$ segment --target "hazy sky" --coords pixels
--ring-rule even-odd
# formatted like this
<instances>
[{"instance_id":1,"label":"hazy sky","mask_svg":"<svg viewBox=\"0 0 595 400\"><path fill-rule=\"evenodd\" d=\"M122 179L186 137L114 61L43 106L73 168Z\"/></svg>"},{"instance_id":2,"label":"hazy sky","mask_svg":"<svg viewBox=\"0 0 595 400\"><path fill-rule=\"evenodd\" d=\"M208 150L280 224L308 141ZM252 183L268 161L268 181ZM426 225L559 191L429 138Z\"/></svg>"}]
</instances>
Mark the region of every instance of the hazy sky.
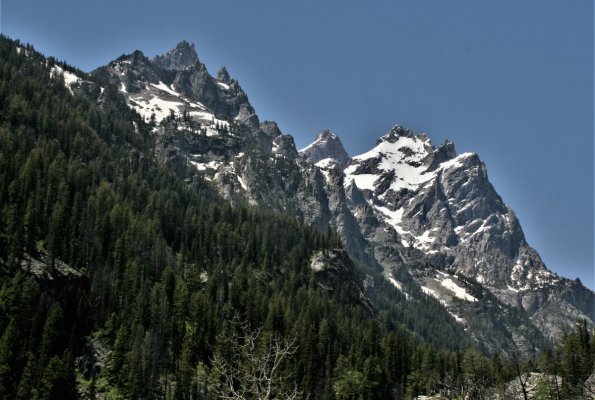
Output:
<instances>
[{"instance_id":1,"label":"hazy sky","mask_svg":"<svg viewBox=\"0 0 595 400\"><path fill-rule=\"evenodd\" d=\"M593 0L433 0L349 1L217 0L209 1L65 0L1 0L1 33L29 42L45 54L55 56L88 71L139 48L149 56L165 52L183 39L196 43L199 57L213 74L223 64L242 85L262 120L276 120L284 132L294 135L299 148L305 146L321 128L329 128L340 136L351 155L368 150L381 135L397 122L416 131L426 131L436 145L448 138L454 141L459 152L474 151L487 165L490 179L507 204L517 213L529 243L539 251L549 268L569 278L579 277L589 287L594 288L594 202Z\"/></svg>"}]
</instances>

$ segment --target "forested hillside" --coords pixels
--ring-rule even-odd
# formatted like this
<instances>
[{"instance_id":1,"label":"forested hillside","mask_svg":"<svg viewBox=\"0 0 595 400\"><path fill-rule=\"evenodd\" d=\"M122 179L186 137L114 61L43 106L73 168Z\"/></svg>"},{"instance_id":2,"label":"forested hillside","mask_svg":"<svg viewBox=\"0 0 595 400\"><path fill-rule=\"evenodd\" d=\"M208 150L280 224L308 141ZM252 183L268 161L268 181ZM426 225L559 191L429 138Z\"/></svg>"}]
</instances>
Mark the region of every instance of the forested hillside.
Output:
<instances>
[{"instance_id":1,"label":"forested hillside","mask_svg":"<svg viewBox=\"0 0 595 400\"><path fill-rule=\"evenodd\" d=\"M330 229L322 231L292 219L246 205L230 206L202 179L183 180L154 159L152 128L127 108L114 86L101 86L90 77L75 92L66 87L55 66L66 72L73 68L36 53L34 49L2 36L0 46L0 399L64 399L87 398L128 399L310 398L315 399L373 399L412 398L420 394L445 393L452 397L466 393L476 399L507 390L506 382L533 370L559 377L555 385L544 378L543 393L569 399L582 395L595 359L595 341L583 324L568 334L562 344L528 358L505 359L496 355L482 355L465 343L448 345L433 344L414 334L405 318L398 320L388 307L378 308L383 299L368 298L362 275L341 249L340 238ZM427 331L444 329L428 320ZM95 101L102 90L104 101Z\"/></svg>"}]
</instances>

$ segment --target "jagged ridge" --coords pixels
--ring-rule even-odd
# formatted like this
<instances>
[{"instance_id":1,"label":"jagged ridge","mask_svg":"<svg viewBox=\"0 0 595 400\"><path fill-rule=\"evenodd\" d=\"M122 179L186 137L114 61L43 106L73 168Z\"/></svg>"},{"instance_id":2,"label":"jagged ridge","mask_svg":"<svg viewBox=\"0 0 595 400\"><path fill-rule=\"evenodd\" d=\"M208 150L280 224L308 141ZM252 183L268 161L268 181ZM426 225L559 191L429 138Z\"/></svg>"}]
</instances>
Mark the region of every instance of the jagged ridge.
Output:
<instances>
[{"instance_id":1,"label":"jagged ridge","mask_svg":"<svg viewBox=\"0 0 595 400\"><path fill-rule=\"evenodd\" d=\"M594 294L579 283L559 277L546 268L536 251L527 244L518 220L489 183L486 167L474 153L457 154L452 143L447 141L436 148L425 134L416 134L398 125L380 138L374 149L350 159L337 136L326 129L319 133L314 143L298 153L292 137L283 134L275 122L260 122L239 84L223 68L214 79L199 60L192 45L183 42L167 53L150 60L137 51L93 72L119 88L131 107L149 120L149 112L156 113L157 154L183 174L200 174L211 180L225 197L233 201L246 201L291 215L322 228L330 223L342 236L350 255L360 264L383 272L389 282L407 294L407 283L441 302L457 322L477 341L492 349L508 345L492 340L491 328L473 316L477 304L493 305L491 319L497 321L505 336L514 339L519 347L526 347L527 330L539 329L548 336L557 336L576 318L595 319ZM163 109L170 106L176 116L186 116L202 125L200 130L180 118L166 121L171 112ZM518 310L520 316L512 322L505 316L512 310Z\"/></svg>"}]
</instances>

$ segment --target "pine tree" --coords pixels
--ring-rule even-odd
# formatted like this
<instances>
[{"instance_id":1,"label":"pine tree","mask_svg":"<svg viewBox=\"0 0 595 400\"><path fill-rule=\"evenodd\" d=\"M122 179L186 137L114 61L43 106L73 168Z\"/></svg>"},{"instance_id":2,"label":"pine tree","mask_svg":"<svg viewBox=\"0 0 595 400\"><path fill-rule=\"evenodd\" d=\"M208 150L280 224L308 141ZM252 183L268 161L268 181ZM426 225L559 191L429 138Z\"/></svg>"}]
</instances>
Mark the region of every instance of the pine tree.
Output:
<instances>
[{"instance_id":1,"label":"pine tree","mask_svg":"<svg viewBox=\"0 0 595 400\"><path fill-rule=\"evenodd\" d=\"M3 399L10 399L14 397L15 389L15 385L17 381L17 376L16 365L18 360L21 338L21 334L18 329L18 326L15 320L11 319L10 323L0 338L0 394Z\"/></svg>"},{"instance_id":2,"label":"pine tree","mask_svg":"<svg viewBox=\"0 0 595 400\"><path fill-rule=\"evenodd\" d=\"M62 309L58 303L54 303L50 309L44 325L42 334L39 354L39 362L40 368L45 368L52 357L59 356L63 350L65 335L63 321L63 314Z\"/></svg>"},{"instance_id":3,"label":"pine tree","mask_svg":"<svg viewBox=\"0 0 595 400\"><path fill-rule=\"evenodd\" d=\"M16 398L19 399L26 400L38 397L38 391L36 390L37 384L38 374L37 365L37 361L34 354L30 351L27 355L27 362L24 369L19 382Z\"/></svg>"},{"instance_id":4,"label":"pine tree","mask_svg":"<svg viewBox=\"0 0 595 400\"><path fill-rule=\"evenodd\" d=\"M342 355L338 358L335 370L335 375L336 377L333 386L334 395L337 400L359 400L363 398L366 387L365 377L360 371L354 370L350 362L345 356Z\"/></svg>"},{"instance_id":5,"label":"pine tree","mask_svg":"<svg viewBox=\"0 0 595 400\"><path fill-rule=\"evenodd\" d=\"M46 400L76 399L77 395L75 385L75 378L73 361L69 352L62 358L57 356L53 356L43 371L40 384L41 389L40 393L41 399Z\"/></svg>"}]
</instances>

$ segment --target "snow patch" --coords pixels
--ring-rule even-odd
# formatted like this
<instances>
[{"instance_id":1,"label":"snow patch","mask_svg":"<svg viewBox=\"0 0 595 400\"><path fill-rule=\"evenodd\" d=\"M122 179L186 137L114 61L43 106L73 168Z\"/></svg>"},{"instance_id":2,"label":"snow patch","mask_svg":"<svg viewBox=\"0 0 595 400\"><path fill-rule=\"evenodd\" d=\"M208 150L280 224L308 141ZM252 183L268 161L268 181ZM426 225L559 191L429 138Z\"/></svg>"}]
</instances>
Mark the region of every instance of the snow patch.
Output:
<instances>
[{"instance_id":1,"label":"snow patch","mask_svg":"<svg viewBox=\"0 0 595 400\"><path fill-rule=\"evenodd\" d=\"M463 324L466 321L461 317L460 317L452 312L450 311L447 312L455 319L457 323Z\"/></svg>"},{"instance_id":2,"label":"snow patch","mask_svg":"<svg viewBox=\"0 0 595 400\"><path fill-rule=\"evenodd\" d=\"M390 276L389 275L388 279L390 283L394 285L397 289L403 293L406 299L406 300L410 300L410 295L408 294L404 291L402 283L401 283L392 277Z\"/></svg>"},{"instance_id":3,"label":"snow patch","mask_svg":"<svg viewBox=\"0 0 595 400\"><path fill-rule=\"evenodd\" d=\"M180 93L176 92L173 88L174 87L169 87L164 83L160 81L158 84L150 83L150 85L156 88L172 95L173 96L177 97L181 97Z\"/></svg>"},{"instance_id":4,"label":"snow patch","mask_svg":"<svg viewBox=\"0 0 595 400\"><path fill-rule=\"evenodd\" d=\"M156 96L153 96L147 100L140 100L129 101L129 105L133 108L146 119L150 119L153 114L155 115L155 120L158 122L164 119L170 115L172 111L176 114L180 112L179 108L182 104L176 101L168 101Z\"/></svg>"},{"instance_id":5,"label":"snow patch","mask_svg":"<svg viewBox=\"0 0 595 400\"><path fill-rule=\"evenodd\" d=\"M333 158L326 158L317 162L315 165L320 168L332 168L336 162Z\"/></svg>"},{"instance_id":6,"label":"snow patch","mask_svg":"<svg viewBox=\"0 0 595 400\"><path fill-rule=\"evenodd\" d=\"M402 291L403 291L403 288L401 283L396 280L392 277L388 277L388 280L398 289Z\"/></svg>"},{"instance_id":7,"label":"snow patch","mask_svg":"<svg viewBox=\"0 0 595 400\"><path fill-rule=\"evenodd\" d=\"M460 286L450 278L445 278L439 283L444 287L448 289L458 298L466 301L473 302L479 301L474 297L468 294L465 289Z\"/></svg>"},{"instance_id":8,"label":"snow patch","mask_svg":"<svg viewBox=\"0 0 595 400\"><path fill-rule=\"evenodd\" d=\"M208 169L212 169L216 170L220 167L222 163L220 162L215 161L211 161L207 163L202 163L194 161L190 161L191 164L195 166L198 171L204 171Z\"/></svg>"},{"instance_id":9,"label":"snow patch","mask_svg":"<svg viewBox=\"0 0 595 400\"><path fill-rule=\"evenodd\" d=\"M55 65L50 69L50 78L54 78L56 76L62 76L63 78L65 87L69 90L71 94L75 94L74 93L71 86L79 84L83 80L73 73L66 71L59 66Z\"/></svg>"},{"instance_id":10,"label":"snow patch","mask_svg":"<svg viewBox=\"0 0 595 400\"><path fill-rule=\"evenodd\" d=\"M245 182L240 175L237 175L237 179L241 186L245 191L248 191L248 187Z\"/></svg>"},{"instance_id":11,"label":"snow patch","mask_svg":"<svg viewBox=\"0 0 595 400\"><path fill-rule=\"evenodd\" d=\"M320 171L324 177L326 182L328 183L330 180L330 171L323 169L320 170Z\"/></svg>"},{"instance_id":12,"label":"snow patch","mask_svg":"<svg viewBox=\"0 0 595 400\"><path fill-rule=\"evenodd\" d=\"M511 273L511 280L514 282L520 281L519 280L523 271L523 266L520 257L516 259L516 261Z\"/></svg>"},{"instance_id":13,"label":"snow patch","mask_svg":"<svg viewBox=\"0 0 595 400\"><path fill-rule=\"evenodd\" d=\"M475 153L467 152L463 153L452 159L444 162L440 164L440 168L444 170L449 169L458 168L464 166L463 161L464 160L475 155Z\"/></svg>"},{"instance_id":14,"label":"snow patch","mask_svg":"<svg viewBox=\"0 0 595 400\"><path fill-rule=\"evenodd\" d=\"M373 174L351 174L349 170L353 170L358 167L354 165L349 167L345 171L345 177L346 175L345 183L353 181L358 188L364 190L374 190L374 184L378 178L378 176Z\"/></svg>"},{"instance_id":15,"label":"snow patch","mask_svg":"<svg viewBox=\"0 0 595 400\"><path fill-rule=\"evenodd\" d=\"M411 236L411 232L407 231L401 227L401 223L404 210L401 208L393 211L385 207L380 206L376 206L375 209L381 212L384 216L386 221L402 236L408 235Z\"/></svg>"},{"instance_id":16,"label":"snow patch","mask_svg":"<svg viewBox=\"0 0 595 400\"><path fill-rule=\"evenodd\" d=\"M416 237L415 236L415 240L414 247L415 247L422 250L427 250L434 242L434 238L429 235L433 231L431 230L426 230L420 235Z\"/></svg>"},{"instance_id":17,"label":"snow patch","mask_svg":"<svg viewBox=\"0 0 595 400\"><path fill-rule=\"evenodd\" d=\"M440 298L439 294L436 291L425 286L421 286L421 288L424 294L428 295L435 298L436 299L443 305L446 306L446 301Z\"/></svg>"}]
</instances>

